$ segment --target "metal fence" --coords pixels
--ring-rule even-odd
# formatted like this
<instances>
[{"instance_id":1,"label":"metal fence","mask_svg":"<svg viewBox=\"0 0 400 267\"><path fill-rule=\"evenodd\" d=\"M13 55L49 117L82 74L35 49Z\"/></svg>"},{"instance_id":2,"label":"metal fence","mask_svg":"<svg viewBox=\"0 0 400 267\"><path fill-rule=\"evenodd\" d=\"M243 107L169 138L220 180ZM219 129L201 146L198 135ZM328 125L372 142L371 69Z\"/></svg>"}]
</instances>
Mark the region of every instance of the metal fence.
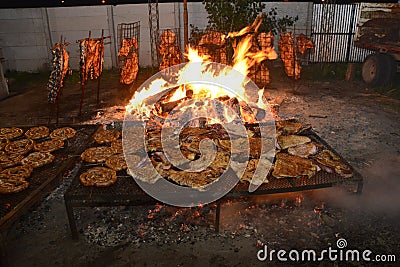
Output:
<instances>
[{"instance_id":1,"label":"metal fence","mask_svg":"<svg viewBox=\"0 0 400 267\"><path fill-rule=\"evenodd\" d=\"M367 55L371 53L371 50L362 49L354 46L354 39L360 8L360 4L348 4L344 5L330 4L314 4L313 6L312 27L311 36L315 44L315 48L310 55L310 62L362 62Z\"/></svg>"}]
</instances>

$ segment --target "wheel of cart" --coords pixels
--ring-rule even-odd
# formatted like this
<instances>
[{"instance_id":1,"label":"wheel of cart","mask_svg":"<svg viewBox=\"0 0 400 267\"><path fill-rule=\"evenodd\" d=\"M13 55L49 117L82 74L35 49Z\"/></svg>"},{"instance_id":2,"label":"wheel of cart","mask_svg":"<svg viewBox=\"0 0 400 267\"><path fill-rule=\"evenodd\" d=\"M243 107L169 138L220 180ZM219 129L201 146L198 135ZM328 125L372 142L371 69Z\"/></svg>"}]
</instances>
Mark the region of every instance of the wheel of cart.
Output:
<instances>
[{"instance_id":1,"label":"wheel of cart","mask_svg":"<svg viewBox=\"0 0 400 267\"><path fill-rule=\"evenodd\" d=\"M363 64L362 69L362 77L365 83L373 87L377 87L384 86L390 84L394 77L397 69L397 64L393 56L389 54L379 53L375 53L366 57Z\"/></svg>"}]
</instances>

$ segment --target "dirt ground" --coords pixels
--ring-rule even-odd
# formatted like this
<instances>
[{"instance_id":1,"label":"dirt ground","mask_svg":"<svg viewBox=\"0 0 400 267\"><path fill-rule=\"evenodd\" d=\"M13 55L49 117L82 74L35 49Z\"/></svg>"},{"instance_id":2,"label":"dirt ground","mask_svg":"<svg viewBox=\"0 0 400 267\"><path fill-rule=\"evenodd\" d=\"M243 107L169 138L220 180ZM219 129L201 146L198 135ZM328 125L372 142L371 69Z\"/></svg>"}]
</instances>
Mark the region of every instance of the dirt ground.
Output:
<instances>
[{"instance_id":1,"label":"dirt ground","mask_svg":"<svg viewBox=\"0 0 400 267\"><path fill-rule=\"evenodd\" d=\"M275 255L272 264L268 259L262 262L257 259L257 253L265 245L271 250L299 250L312 249L319 252L330 247L337 249L337 239L344 238L347 242L347 249L371 250L373 255L395 255L397 262L384 263L388 266L398 266L400 259L400 166L400 101L377 93L359 81L319 81L301 80L295 83L285 78L274 79L267 88L265 95L271 102L279 104L279 115L283 118L297 118L312 125L313 129L364 176L364 186L362 195L351 194L350 187L338 187L302 192L248 198L225 202L221 209L221 230L219 234L214 232L213 223L215 209L212 204L200 209L179 209L163 205L139 207L99 208L80 208L76 213L80 241L75 242L71 239L63 197L75 169L67 173L62 183L39 205L20 218L10 229L7 236L8 260L10 266L214 266L293 265L293 262L280 262ZM150 71L141 71L137 84L131 87L119 85L116 72L105 73L101 79L100 106L96 105L96 92L97 82L89 82L86 88L82 117L78 117L80 94L79 80L75 76L67 78L60 104L60 123L71 124L92 122L101 117L114 118L108 111L120 111L118 106L125 106L137 86L150 76ZM39 76L26 83L16 80L11 85L12 96L0 102L0 126L38 125L56 122L54 108L47 105L46 77ZM301 262L305 266L353 266L378 265L378 262L326 260L322 262Z\"/></svg>"}]
</instances>

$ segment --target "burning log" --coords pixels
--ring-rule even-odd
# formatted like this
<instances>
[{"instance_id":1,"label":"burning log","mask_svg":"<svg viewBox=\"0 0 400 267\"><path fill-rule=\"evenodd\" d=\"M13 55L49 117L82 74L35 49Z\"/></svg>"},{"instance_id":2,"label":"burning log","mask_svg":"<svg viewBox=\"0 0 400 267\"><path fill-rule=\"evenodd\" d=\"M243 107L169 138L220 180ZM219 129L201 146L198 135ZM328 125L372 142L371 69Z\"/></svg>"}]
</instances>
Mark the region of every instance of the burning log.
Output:
<instances>
[{"instance_id":1,"label":"burning log","mask_svg":"<svg viewBox=\"0 0 400 267\"><path fill-rule=\"evenodd\" d=\"M160 111L161 114L163 114L167 115L173 111L178 105L185 101L189 99L189 97L186 97L175 101L169 102L158 102L156 105Z\"/></svg>"}]
</instances>

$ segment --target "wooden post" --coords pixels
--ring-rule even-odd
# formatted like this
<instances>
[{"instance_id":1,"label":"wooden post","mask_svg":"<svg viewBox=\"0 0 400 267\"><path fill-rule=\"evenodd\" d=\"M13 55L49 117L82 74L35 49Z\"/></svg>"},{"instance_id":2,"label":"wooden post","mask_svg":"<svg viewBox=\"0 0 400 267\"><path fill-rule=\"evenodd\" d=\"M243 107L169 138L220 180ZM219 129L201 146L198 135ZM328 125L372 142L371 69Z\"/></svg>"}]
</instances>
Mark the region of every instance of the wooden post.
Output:
<instances>
[{"instance_id":1,"label":"wooden post","mask_svg":"<svg viewBox=\"0 0 400 267\"><path fill-rule=\"evenodd\" d=\"M59 89L58 87L58 92L56 98L56 125L58 125L59 121L59 99L61 92L61 84ZM61 35L60 39L60 43L61 57L63 57L63 52L62 54L63 48L64 47L63 44L64 44L63 41L63 36ZM61 71L63 71L63 66L61 66ZM64 62L63 60L62 62Z\"/></svg>"},{"instance_id":2,"label":"wooden post","mask_svg":"<svg viewBox=\"0 0 400 267\"><path fill-rule=\"evenodd\" d=\"M187 0L184 0L184 19L184 49L185 53L187 53L188 45L188 15L187 4Z\"/></svg>"},{"instance_id":3,"label":"wooden post","mask_svg":"<svg viewBox=\"0 0 400 267\"><path fill-rule=\"evenodd\" d=\"M297 56L296 45L297 47L296 38L296 28L294 24L293 27L293 64L294 62L293 69L293 92L295 92L297 91L297 87L296 70Z\"/></svg>"},{"instance_id":4,"label":"wooden post","mask_svg":"<svg viewBox=\"0 0 400 267\"><path fill-rule=\"evenodd\" d=\"M99 106L99 98L100 82L102 73L102 69L101 68L102 62L101 62L103 57L102 56L103 51L104 47L104 29L102 29L101 42L99 53L100 57L99 64L99 73L97 89L97 106ZM101 69L101 73L100 71Z\"/></svg>"},{"instance_id":5,"label":"wooden post","mask_svg":"<svg viewBox=\"0 0 400 267\"><path fill-rule=\"evenodd\" d=\"M81 96L80 103L79 116L83 115L82 114L82 110L84 95L84 91L86 75L85 70L86 72L86 66L87 62L86 58L87 54L85 56L85 63L83 67L83 73L82 73L81 74ZM89 31L89 35L88 42L89 43L91 36L91 31ZM82 71L81 69L81 73Z\"/></svg>"},{"instance_id":6,"label":"wooden post","mask_svg":"<svg viewBox=\"0 0 400 267\"><path fill-rule=\"evenodd\" d=\"M345 76L346 81L350 81L354 79L355 78L356 68L356 64L354 63L348 63L346 73L346 78Z\"/></svg>"}]
</instances>

